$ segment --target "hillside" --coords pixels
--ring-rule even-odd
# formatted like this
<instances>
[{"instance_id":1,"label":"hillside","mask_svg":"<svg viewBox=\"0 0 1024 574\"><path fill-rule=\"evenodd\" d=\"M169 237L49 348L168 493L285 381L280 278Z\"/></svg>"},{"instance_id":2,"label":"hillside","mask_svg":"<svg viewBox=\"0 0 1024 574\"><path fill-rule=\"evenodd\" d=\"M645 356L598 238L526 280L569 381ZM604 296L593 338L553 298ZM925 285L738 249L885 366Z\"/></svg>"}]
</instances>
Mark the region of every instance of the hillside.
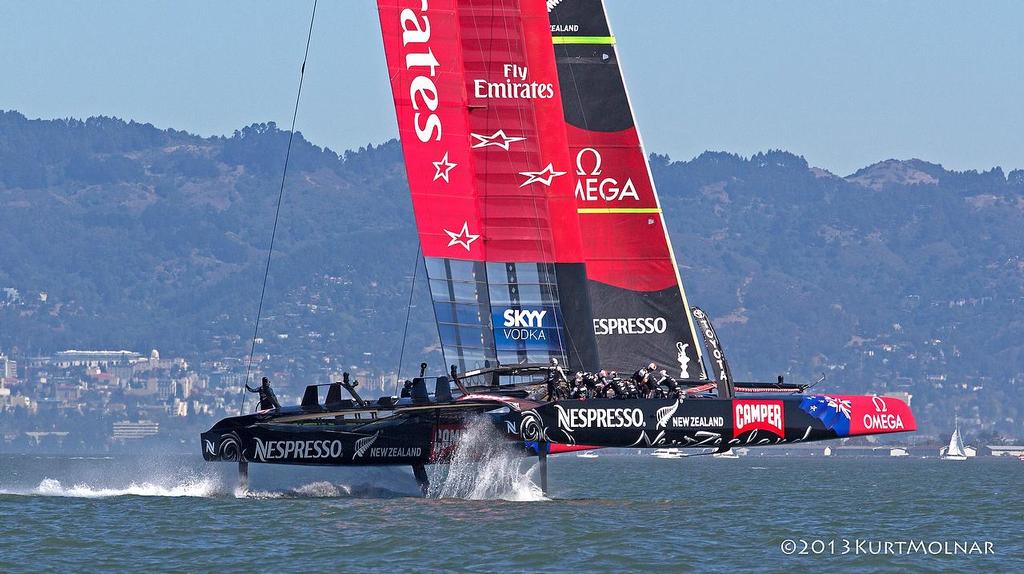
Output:
<instances>
[{"instance_id":1,"label":"hillside","mask_svg":"<svg viewBox=\"0 0 1024 574\"><path fill-rule=\"evenodd\" d=\"M948 426L955 405L964 417L1021 428L1024 373L1024 243L1024 171L953 172L921 160L886 160L844 178L810 166L794 154L775 150L748 158L710 151L688 162L652 155L654 171L691 301L713 315L738 377L767 379L782 371L797 380L827 373L826 390L913 392L920 418ZM151 349L203 359L245 355L257 304L287 135L272 124L254 124L228 137L205 138L119 119L28 120L16 112L0 112L0 350L39 354L73 347ZM278 368L295 382L322 372L326 361L395 370L416 243L400 148L396 140L339 154L296 138L267 298L264 351L281 360ZM409 364L420 360L436 338L422 282L413 316Z\"/></svg>"}]
</instances>

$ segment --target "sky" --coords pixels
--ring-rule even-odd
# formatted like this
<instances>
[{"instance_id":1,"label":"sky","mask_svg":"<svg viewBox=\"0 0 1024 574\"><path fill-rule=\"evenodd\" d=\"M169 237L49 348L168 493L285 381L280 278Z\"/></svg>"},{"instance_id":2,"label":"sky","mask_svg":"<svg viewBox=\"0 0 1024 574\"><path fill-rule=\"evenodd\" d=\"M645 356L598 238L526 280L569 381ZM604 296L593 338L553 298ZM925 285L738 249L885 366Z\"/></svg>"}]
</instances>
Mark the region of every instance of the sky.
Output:
<instances>
[{"instance_id":1,"label":"sky","mask_svg":"<svg viewBox=\"0 0 1024 574\"><path fill-rule=\"evenodd\" d=\"M959 1L811 0L606 0L626 79L647 149L683 161L710 149L748 155L768 149L783 149L805 156L810 163L844 176L879 160L921 158L953 169L1024 168L1024 2L1013 0ZM0 0L0 109L16 110L31 118L114 116L205 135L225 135L254 122L274 121L285 130L289 126L312 1L103 1ZM390 139L398 134L373 0L319 0L297 127L311 142L340 151Z\"/></svg>"}]
</instances>

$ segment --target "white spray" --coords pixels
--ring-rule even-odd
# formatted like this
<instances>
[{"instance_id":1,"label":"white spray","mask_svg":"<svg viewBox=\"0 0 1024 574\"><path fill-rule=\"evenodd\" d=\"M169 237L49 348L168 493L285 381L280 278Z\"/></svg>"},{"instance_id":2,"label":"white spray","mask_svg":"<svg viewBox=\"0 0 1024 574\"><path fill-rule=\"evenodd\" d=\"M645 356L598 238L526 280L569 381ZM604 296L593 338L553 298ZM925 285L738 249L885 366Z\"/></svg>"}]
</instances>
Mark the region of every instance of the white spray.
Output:
<instances>
[{"instance_id":1,"label":"white spray","mask_svg":"<svg viewBox=\"0 0 1024 574\"><path fill-rule=\"evenodd\" d=\"M541 490L531 479L536 465L532 465L526 473L522 470L524 459L521 452L508 442L488 420L484 419L475 422L463 432L446 474L442 465L435 465L429 496L435 498L456 498L472 500L487 500L500 499L512 501L530 501L545 500Z\"/></svg>"}]
</instances>

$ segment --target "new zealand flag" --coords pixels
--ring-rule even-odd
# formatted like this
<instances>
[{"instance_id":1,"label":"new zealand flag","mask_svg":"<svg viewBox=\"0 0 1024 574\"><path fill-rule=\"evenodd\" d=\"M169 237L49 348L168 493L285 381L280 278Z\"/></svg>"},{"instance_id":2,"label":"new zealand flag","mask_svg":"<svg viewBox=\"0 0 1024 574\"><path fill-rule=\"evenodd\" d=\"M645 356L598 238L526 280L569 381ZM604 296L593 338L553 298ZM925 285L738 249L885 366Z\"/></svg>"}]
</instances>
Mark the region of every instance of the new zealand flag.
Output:
<instances>
[{"instance_id":1,"label":"new zealand flag","mask_svg":"<svg viewBox=\"0 0 1024 574\"><path fill-rule=\"evenodd\" d=\"M852 403L848 400L825 396L811 396L803 397L800 407L803 411L821 420L827 428L833 430L840 437L849 437Z\"/></svg>"},{"instance_id":2,"label":"new zealand flag","mask_svg":"<svg viewBox=\"0 0 1024 574\"><path fill-rule=\"evenodd\" d=\"M537 454L538 455L542 453L542 447L545 453L550 453L551 447L550 443L542 443L538 441L524 441L524 446L527 451L529 455Z\"/></svg>"}]
</instances>

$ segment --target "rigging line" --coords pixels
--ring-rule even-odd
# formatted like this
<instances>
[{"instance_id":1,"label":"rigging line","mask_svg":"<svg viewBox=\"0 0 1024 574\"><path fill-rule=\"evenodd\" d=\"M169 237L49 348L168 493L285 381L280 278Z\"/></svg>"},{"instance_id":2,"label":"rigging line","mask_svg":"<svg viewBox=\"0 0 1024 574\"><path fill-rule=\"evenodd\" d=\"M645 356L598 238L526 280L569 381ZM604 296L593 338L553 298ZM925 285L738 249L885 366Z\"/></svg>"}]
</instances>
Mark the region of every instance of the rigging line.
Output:
<instances>
[{"instance_id":1,"label":"rigging line","mask_svg":"<svg viewBox=\"0 0 1024 574\"><path fill-rule=\"evenodd\" d=\"M296 122L304 75L315 18L317 4L317 0L314 0L312 9L298 85L290 131L276 207L273 228L268 252L260 298L246 371L243 389L241 389L241 404L239 414L244 414L246 398L246 387L248 386L262 311L271 264L271 260L277 232L286 179L294 135Z\"/></svg>"},{"instance_id":2,"label":"rigging line","mask_svg":"<svg viewBox=\"0 0 1024 574\"><path fill-rule=\"evenodd\" d=\"M407 304L407 314L404 328L398 367L396 371L396 389L395 396L399 396L399 392L398 386L401 380L401 370L404 358L407 336L416 284L422 247L418 244L414 266L408 303ZM447 369L447 365L444 367Z\"/></svg>"}]
</instances>

